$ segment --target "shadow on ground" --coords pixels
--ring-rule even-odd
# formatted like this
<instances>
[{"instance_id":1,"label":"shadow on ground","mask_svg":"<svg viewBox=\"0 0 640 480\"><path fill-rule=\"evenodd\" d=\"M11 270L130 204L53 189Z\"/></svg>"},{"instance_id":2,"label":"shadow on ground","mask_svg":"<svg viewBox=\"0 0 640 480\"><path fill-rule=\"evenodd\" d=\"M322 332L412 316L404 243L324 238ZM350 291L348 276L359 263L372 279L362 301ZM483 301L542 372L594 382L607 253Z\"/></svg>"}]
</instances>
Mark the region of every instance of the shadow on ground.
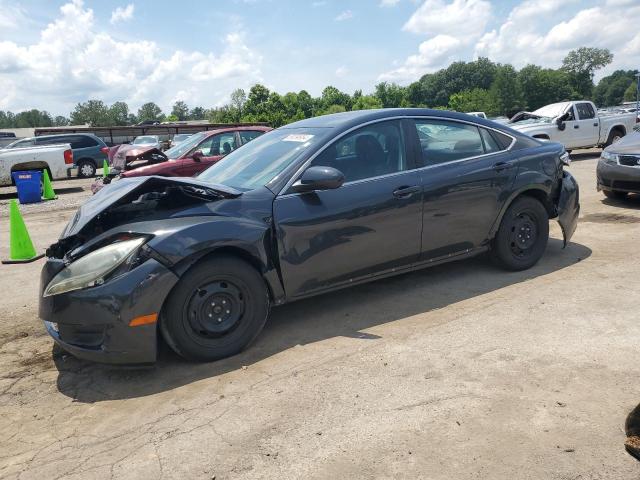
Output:
<instances>
[{"instance_id":1,"label":"shadow on ground","mask_svg":"<svg viewBox=\"0 0 640 480\"><path fill-rule=\"evenodd\" d=\"M603 196L602 203L606 205L619 208L631 209L640 210L640 194L628 194L626 198L622 199L611 199Z\"/></svg>"},{"instance_id":2,"label":"shadow on ground","mask_svg":"<svg viewBox=\"0 0 640 480\"><path fill-rule=\"evenodd\" d=\"M63 195L67 194L83 192L85 190L81 187L74 187L56 188L54 187L56 195ZM17 191L13 191L11 192L4 192L0 193L0 200L18 199Z\"/></svg>"},{"instance_id":3,"label":"shadow on ground","mask_svg":"<svg viewBox=\"0 0 640 480\"><path fill-rule=\"evenodd\" d=\"M572 151L570 154L570 161L575 162L586 160L592 160L600 156L600 149L596 153L592 150L586 150L582 151Z\"/></svg>"},{"instance_id":4,"label":"shadow on ground","mask_svg":"<svg viewBox=\"0 0 640 480\"><path fill-rule=\"evenodd\" d=\"M535 267L523 272L507 272L496 268L483 256L464 261L460 261L386 279L297 302L275 308L264 330L253 345L241 354L221 361L205 364L188 363L165 348L161 348L161 354L156 366L145 370L130 370L99 365L81 361L54 349L54 362L59 371L57 386L60 392L80 402L92 402L144 396L173 389L202 379L214 377L255 363L293 347L340 336L358 339L365 343L381 338L363 331L369 328L431 311L563 269L589 257L592 251L586 246L573 243L563 250L561 240L551 238L545 256ZM424 324L426 329L441 323L436 319Z\"/></svg>"}]
</instances>

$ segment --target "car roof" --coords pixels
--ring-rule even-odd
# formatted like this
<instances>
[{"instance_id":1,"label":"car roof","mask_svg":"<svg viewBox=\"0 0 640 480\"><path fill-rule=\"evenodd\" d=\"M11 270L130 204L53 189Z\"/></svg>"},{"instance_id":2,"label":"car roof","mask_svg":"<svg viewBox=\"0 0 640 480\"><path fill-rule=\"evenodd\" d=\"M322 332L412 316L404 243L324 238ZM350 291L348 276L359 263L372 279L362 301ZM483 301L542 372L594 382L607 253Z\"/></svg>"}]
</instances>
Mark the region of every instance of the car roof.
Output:
<instances>
[{"instance_id":1,"label":"car roof","mask_svg":"<svg viewBox=\"0 0 640 480\"><path fill-rule=\"evenodd\" d=\"M247 130L268 132L273 129L267 126L261 125L254 125L256 126L248 125L244 126L233 126L218 128L210 130L198 132L198 133L202 133L206 135L206 137L216 134L228 132L233 131L245 131Z\"/></svg>"},{"instance_id":2,"label":"car roof","mask_svg":"<svg viewBox=\"0 0 640 480\"><path fill-rule=\"evenodd\" d=\"M339 130L348 129L366 122L389 118L404 117L441 117L444 119L454 119L467 121L495 128L496 124L481 117L473 116L463 113L445 110L438 110L422 108L389 108L385 109L378 109L351 111L325 115L309 118L280 127L284 129L293 128L334 128ZM504 125L499 127L504 129Z\"/></svg>"}]
</instances>

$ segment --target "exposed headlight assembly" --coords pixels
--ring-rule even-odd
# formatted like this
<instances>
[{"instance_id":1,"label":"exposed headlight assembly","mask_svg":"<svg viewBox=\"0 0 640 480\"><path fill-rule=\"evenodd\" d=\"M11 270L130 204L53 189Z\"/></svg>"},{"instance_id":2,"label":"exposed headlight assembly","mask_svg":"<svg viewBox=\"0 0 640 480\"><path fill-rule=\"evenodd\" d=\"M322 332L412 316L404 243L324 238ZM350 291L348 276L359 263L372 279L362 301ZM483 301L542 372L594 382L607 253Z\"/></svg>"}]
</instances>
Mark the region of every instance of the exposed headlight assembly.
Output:
<instances>
[{"instance_id":1,"label":"exposed headlight assembly","mask_svg":"<svg viewBox=\"0 0 640 480\"><path fill-rule=\"evenodd\" d=\"M618 155L606 151L602 151L601 156L602 159L611 164L618 164Z\"/></svg>"},{"instance_id":2,"label":"exposed headlight assembly","mask_svg":"<svg viewBox=\"0 0 640 480\"><path fill-rule=\"evenodd\" d=\"M105 276L112 272L131 257L144 242L145 238L141 237L111 244L94 251L80 258L67 266L52 279L46 288L43 295L45 297L80 289L102 284Z\"/></svg>"}]
</instances>

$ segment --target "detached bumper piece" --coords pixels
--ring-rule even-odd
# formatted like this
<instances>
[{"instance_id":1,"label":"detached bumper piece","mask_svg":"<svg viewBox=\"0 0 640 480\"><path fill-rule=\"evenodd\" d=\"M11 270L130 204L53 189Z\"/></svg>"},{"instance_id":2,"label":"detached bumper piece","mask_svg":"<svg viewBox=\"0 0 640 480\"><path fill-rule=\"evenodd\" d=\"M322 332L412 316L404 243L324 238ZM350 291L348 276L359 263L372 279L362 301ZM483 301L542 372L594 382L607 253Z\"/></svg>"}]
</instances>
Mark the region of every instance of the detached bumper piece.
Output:
<instances>
[{"instance_id":1,"label":"detached bumper piece","mask_svg":"<svg viewBox=\"0 0 640 480\"><path fill-rule=\"evenodd\" d=\"M39 315L52 338L65 350L79 358L102 363L121 364L149 364L155 362L157 351L157 327L156 320L166 297L179 278L155 259L150 259L134 269L100 286L40 298ZM41 273L41 292L50 281L64 266L61 260L49 259Z\"/></svg>"},{"instance_id":2,"label":"detached bumper piece","mask_svg":"<svg viewBox=\"0 0 640 480\"><path fill-rule=\"evenodd\" d=\"M564 240L564 248L568 243L576 230L580 211L579 196L579 188L575 179L570 173L565 171L563 174L561 189L557 207L558 215L558 222L562 229Z\"/></svg>"}]
</instances>

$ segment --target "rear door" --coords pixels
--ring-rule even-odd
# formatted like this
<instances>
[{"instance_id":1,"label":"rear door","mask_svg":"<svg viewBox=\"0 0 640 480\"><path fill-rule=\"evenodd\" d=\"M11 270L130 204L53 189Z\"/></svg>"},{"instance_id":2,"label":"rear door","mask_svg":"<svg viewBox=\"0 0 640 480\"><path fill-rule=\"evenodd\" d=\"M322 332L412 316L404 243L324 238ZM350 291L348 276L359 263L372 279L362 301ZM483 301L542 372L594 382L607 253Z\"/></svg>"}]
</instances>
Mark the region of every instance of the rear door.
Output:
<instances>
[{"instance_id":1,"label":"rear door","mask_svg":"<svg viewBox=\"0 0 640 480\"><path fill-rule=\"evenodd\" d=\"M333 287L343 285L416 262L419 256L422 221L422 190L413 159L406 151L406 129L399 120L379 122L359 128L330 144L311 164L337 168L345 174L345 183L338 189L301 193L286 192L274 201L274 213L283 282L288 296L292 298Z\"/></svg>"},{"instance_id":2,"label":"rear door","mask_svg":"<svg viewBox=\"0 0 640 480\"><path fill-rule=\"evenodd\" d=\"M422 243L422 260L435 259L462 252L481 246L485 241L489 232L510 192L516 173L516 166L511 162L512 156L509 148L513 141L512 137L475 124L435 118L414 119L413 124L423 167L419 169L424 192Z\"/></svg>"},{"instance_id":3,"label":"rear door","mask_svg":"<svg viewBox=\"0 0 640 480\"><path fill-rule=\"evenodd\" d=\"M588 146L598 144L600 133L600 125L594 109L590 102L580 102L575 104L577 119L573 127L574 131L574 137L578 146Z\"/></svg>"}]
</instances>

